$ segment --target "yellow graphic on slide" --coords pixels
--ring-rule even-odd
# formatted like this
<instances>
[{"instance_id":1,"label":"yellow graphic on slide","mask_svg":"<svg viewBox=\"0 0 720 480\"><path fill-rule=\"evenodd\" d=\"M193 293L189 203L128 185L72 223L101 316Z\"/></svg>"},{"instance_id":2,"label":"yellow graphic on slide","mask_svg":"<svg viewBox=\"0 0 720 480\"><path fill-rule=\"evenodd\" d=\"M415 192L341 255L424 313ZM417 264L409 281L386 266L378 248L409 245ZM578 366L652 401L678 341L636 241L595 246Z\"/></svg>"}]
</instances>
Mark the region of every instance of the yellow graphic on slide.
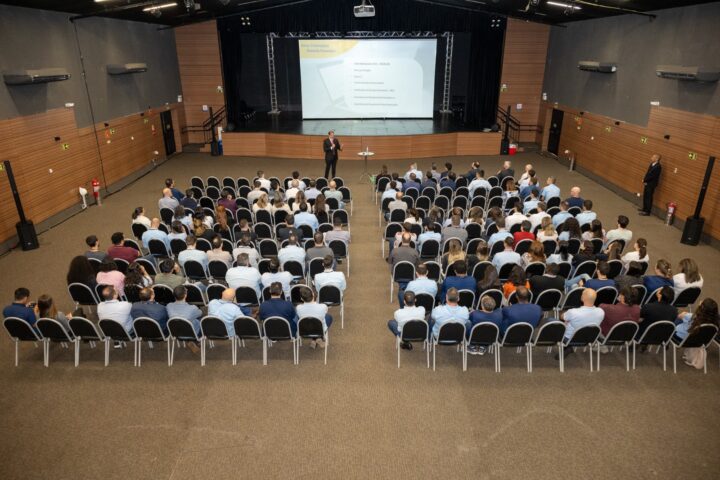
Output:
<instances>
[{"instance_id":1,"label":"yellow graphic on slide","mask_svg":"<svg viewBox=\"0 0 720 480\"><path fill-rule=\"evenodd\" d=\"M329 39L327 40L299 40L300 56L301 59L308 59L331 58L340 56L354 48L358 44L358 40L340 39Z\"/></svg>"}]
</instances>

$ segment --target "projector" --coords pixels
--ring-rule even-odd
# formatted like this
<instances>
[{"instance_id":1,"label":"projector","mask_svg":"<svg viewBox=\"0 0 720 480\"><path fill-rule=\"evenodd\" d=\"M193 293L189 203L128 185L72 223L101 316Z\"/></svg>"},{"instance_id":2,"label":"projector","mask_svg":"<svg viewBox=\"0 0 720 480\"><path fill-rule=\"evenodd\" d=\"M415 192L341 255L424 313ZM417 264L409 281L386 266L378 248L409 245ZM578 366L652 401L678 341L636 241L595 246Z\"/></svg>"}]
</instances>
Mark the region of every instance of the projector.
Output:
<instances>
[{"instance_id":1,"label":"projector","mask_svg":"<svg viewBox=\"0 0 720 480\"><path fill-rule=\"evenodd\" d=\"M360 18L375 17L375 7L371 4L369 4L367 0L363 0L362 4L354 7L354 16Z\"/></svg>"}]
</instances>

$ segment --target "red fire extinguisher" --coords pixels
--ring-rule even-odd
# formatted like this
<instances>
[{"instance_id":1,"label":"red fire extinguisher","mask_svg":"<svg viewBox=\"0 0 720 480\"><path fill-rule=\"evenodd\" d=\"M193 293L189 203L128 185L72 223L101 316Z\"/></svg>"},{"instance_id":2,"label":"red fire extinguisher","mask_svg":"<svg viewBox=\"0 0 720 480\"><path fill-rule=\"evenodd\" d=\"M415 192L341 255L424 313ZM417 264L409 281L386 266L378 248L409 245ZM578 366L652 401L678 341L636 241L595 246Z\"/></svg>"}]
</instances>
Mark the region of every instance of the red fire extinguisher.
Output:
<instances>
[{"instance_id":1,"label":"red fire extinguisher","mask_svg":"<svg viewBox=\"0 0 720 480\"><path fill-rule=\"evenodd\" d=\"M666 225L670 225L673 223L674 215L677 205L675 202L669 202L667 206L666 221Z\"/></svg>"},{"instance_id":2,"label":"red fire extinguisher","mask_svg":"<svg viewBox=\"0 0 720 480\"><path fill-rule=\"evenodd\" d=\"M101 205L100 190L100 183L98 179L94 178L92 181L92 185L93 195L98 205Z\"/></svg>"}]
</instances>

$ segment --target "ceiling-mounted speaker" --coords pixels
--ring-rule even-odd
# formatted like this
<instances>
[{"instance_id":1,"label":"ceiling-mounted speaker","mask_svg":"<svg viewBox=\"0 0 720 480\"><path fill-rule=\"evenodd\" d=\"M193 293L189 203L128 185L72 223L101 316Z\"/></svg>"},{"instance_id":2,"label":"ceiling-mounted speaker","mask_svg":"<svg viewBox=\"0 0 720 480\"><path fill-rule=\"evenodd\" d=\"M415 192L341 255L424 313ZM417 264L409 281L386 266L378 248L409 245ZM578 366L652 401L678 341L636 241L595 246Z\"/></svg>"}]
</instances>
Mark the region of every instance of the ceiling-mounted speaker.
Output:
<instances>
[{"instance_id":1,"label":"ceiling-mounted speaker","mask_svg":"<svg viewBox=\"0 0 720 480\"><path fill-rule=\"evenodd\" d=\"M658 65L656 68L656 75L662 78L684 80L704 82L717 82L720 78L720 68L712 68L693 66L688 67L684 66L670 65Z\"/></svg>"},{"instance_id":2,"label":"ceiling-mounted speaker","mask_svg":"<svg viewBox=\"0 0 720 480\"><path fill-rule=\"evenodd\" d=\"M608 62L588 61L580 61L578 64L578 68L581 70L594 72L605 73L615 73L617 69L616 64Z\"/></svg>"},{"instance_id":3,"label":"ceiling-mounted speaker","mask_svg":"<svg viewBox=\"0 0 720 480\"><path fill-rule=\"evenodd\" d=\"M5 84L10 85L27 85L61 81L69 79L70 75L65 68L42 68L40 69L29 69L3 72L3 79Z\"/></svg>"},{"instance_id":4,"label":"ceiling-mounted speaker","mask_svg":"<svg viewBox=\"0 0 720 480\"><path fill-rule=\"evenodd\" d=\"M125 64L107 64L107 70L108 74L113 75L119 75L135 73L141 73L146 72L148 68L146 63L127 63Z\"/></svg>"}]
</instances>

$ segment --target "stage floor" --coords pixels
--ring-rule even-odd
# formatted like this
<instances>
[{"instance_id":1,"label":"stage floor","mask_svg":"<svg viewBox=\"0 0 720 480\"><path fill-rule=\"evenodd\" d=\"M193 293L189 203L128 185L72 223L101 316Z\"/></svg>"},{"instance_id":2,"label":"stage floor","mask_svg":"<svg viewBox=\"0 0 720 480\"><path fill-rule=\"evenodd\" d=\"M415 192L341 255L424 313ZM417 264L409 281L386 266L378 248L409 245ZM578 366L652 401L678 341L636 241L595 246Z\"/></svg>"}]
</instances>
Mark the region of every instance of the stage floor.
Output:
<instances>
[{"instance_id":1,"label":"stage floor","mask_svg":"<svg viewBox=\"0 0 720 480\"><path fill-rule=\"evenodd\" d=\"M271 115L264 112L256 114L253 120L235 126L234 132L259 132L310 135L326 135L329 130L333 128L338 136L382 136L436 134L462 132L477 132L483 129L465 126L461 121L454 119L452 115L442 115L438 113L431 119L337 119L303 120L299 112L282 112L278 115Z\"/></svg>"}]
</instances>

